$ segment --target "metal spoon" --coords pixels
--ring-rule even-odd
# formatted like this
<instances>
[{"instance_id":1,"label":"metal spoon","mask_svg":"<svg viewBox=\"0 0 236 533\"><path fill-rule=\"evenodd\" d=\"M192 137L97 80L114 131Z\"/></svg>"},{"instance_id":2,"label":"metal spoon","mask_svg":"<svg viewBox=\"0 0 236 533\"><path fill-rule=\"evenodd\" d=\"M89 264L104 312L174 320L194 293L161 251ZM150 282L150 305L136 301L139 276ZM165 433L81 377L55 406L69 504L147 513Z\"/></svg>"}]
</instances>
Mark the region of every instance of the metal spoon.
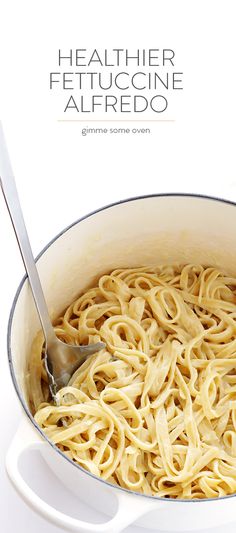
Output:
<instances>
[{"instance_id":1,"label":"metal spoon","mask_svg":"<svg viewBox=\"0 0 236 533\"><path fill-rule=\"evenodd\" d=\"M101 342L89 345L78 346L65 344L56 337L49 315L41 284L31 248L19 200L13 173L7 148L2 126L0 122L0 183L4 197L10 216L22 257L28 277L35 303L39 316L45 339L45 366L48 378L49 388L53 400L57 405L57 391L62 387L66 385L74 372L89 356L97 352L105 347L105 343Z\"/></svg>"}]
</instances>

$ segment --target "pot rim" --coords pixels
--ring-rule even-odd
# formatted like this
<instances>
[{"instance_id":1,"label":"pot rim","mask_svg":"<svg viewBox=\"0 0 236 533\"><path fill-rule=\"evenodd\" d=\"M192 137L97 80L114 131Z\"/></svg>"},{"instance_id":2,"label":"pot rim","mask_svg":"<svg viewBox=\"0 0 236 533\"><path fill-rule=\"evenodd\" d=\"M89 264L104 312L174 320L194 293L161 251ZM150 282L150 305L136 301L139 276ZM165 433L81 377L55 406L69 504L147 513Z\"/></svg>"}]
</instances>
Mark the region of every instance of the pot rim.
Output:
<instances>
[{"instance_id":1,"label":"pot rim","mask_svg":"<svg viewBox=\"0 0 236 533\"><path fill-rule=\"evenodd\" d=\"M9 316L7 332L7 349L10 372L14 387L19 400L24 410L26 415L36 430L45 441L61 456L72 465L95 480L101 482L112 489L120 490L128 494L132 494L138 496L159 501L189 503L202 503L210 501L218 502L220 500L234 498L236 494L227 495L216 498L194 499L177 499L146 495L113 484L96 476L90 472L84 469L78 464L74 462L63 453L45 434L36 422L29 409L23 397L15 375L12 357L11 341L12 325L15 308L20 294L24 284L28 277L25 273L18 287L14 297ZM218 197L195 193L172 192L166 193L156 193L126 198L106 205L91 212L74 221L61 231L47 243L37 256L35 262L39 260L55 241L56 241L69 230L81 222L95 215L100 212L107 210L118 205L141 200L146 200L154 198L177 197L198 199L205 200L210 200L215 202L224 203L236 207L236 202Z\"/></svg>"}]
</instances>

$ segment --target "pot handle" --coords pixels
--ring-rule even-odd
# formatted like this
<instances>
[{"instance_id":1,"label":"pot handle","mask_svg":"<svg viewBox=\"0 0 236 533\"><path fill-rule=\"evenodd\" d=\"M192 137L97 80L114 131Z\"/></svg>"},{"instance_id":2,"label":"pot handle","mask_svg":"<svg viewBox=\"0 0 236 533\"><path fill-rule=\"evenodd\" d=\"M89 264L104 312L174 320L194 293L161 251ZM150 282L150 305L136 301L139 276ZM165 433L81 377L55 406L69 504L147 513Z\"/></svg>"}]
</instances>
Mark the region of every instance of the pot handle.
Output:
<instances>
[{"instance_id":1,"label":"pot handle","mask_svg":"<svg viewBox=\"0 0 236 533\"><path fill-rule=\"evenodd\" d=\"M162 506L164 504L160 500L156 501L139 497L128 493L123 493L119 490L115 491L118 502L117 511L113 518L102 524L97 524L85 522L69 516L59 511L47 503L42 499L31 489L23 478L18 467L19 460L23 452L32 449L38 449L43 446L48 446L47 442L39 438L35 430L29 426L29 423L23 420L18 429L8 450L6 457L6 469L9 477L15 488L24 501L39 514L55 525L72 532L87 533L119 533L140 517L146 513Z\"/></svg>"}]
</instances>

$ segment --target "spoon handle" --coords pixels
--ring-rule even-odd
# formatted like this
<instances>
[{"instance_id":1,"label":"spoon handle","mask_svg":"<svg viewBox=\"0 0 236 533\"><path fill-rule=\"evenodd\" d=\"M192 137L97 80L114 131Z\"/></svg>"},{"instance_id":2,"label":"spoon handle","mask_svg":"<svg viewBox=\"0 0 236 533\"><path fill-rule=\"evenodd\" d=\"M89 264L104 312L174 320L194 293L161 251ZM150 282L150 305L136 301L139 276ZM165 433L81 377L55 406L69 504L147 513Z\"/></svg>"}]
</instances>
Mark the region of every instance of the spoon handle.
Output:
<instances>
[{"instance_id":1,"label":"spoon handle","mask_svg":"<svg viewBox=\"0 0 236 533\"><path fill-rule=\"evenodd\" d=\"M9 213L14 230L17 239L21 254L30 284L35 303L37 309L47 345L55 339L55 334L52 326L42 288L32 251L28 235L25 224L21 207L16 187L13 171L11 165L1 121L0 123L0 183L3 194Z\"/></svg>"}]
</instances>

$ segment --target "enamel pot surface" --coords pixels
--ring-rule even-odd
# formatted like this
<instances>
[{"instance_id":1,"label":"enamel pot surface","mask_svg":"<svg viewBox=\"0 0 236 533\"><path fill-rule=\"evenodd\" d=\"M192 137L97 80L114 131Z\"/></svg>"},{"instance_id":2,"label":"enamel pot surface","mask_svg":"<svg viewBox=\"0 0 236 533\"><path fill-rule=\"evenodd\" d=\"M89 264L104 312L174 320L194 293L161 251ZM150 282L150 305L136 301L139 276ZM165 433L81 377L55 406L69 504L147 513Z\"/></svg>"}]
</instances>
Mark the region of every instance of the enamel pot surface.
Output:
<instances>
[{"instance_id":1,"label":"enamel pot surface","mask_svg":"<svg viewBox=\"0 0 236 533\"><path fill-rule=\"evenodd\" d=\"M145 265L181 263L195 263L214 266L236 276L236 205L220 199L182 194L168 194L129 199L103 208L74 223L54 239L40 254L37 263L51 318L56 318L81 292L89 287L103 274L117 268L133 267ZM143 527L157 530L178 531L202 529L236 520L236 496L194 501L157 498L140 495L114 486L95 477L72 462L50 443L36 424L29 410L27 386L28 364L32 342L40 326L28 282L25 278L17 291L10 314L8 334L8 356L13 382L24 412L23 420L7 454L6 465L9 476L19 493L32 508L53 523L69 531L87 532L118 533L134 522ZM82 521L58 511L36 494L22 477L19 467L19 461L22 454L31 448L38 448L49 466L57 476L59 483L63 483L81 499L100 509L105 496L107 521L97 524Z\"/></svg>"}]
</instances>

